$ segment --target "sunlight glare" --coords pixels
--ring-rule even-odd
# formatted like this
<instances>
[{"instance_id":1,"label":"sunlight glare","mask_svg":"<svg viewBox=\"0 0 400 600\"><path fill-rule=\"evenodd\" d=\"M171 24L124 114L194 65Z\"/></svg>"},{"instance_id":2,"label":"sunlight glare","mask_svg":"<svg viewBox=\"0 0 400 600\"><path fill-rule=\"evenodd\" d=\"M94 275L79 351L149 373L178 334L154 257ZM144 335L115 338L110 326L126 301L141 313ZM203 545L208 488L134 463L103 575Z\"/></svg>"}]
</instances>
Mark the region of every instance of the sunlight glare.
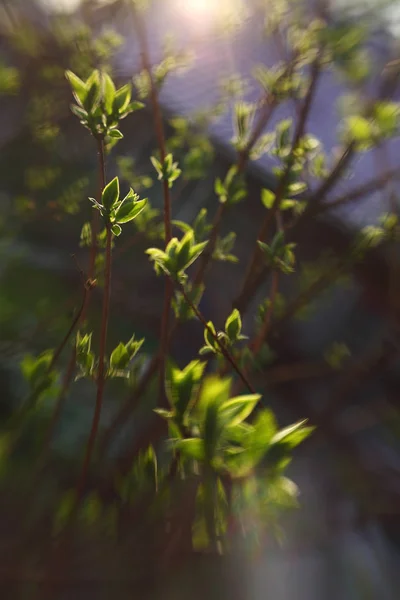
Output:
<instances>
[{"instance_id":1,"label":"sunlight glare","mask_svg":"<svg viewBox=\"0 0 400 600\"><path fill-rule=\"evenodd\" d=\"M180 0L180 10L184 12L193 18L208 18L215 14L218 3L214 0Z\"/></svg>"}]
</instances>

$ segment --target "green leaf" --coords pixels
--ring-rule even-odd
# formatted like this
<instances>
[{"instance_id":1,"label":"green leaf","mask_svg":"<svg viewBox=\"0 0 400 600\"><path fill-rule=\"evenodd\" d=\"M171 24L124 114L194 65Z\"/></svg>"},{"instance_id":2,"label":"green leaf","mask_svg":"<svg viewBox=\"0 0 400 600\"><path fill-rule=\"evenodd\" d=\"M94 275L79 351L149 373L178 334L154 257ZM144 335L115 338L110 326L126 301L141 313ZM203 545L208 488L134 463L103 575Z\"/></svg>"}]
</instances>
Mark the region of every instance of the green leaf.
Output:
<instances>
[{"instance_id":1,"label":"green leaf","mask_svg":"<svg viewBox=\"0 0 400 600\"><path fill-rule=\"evenodd\" d=\"M116 222L121 223L125 223L130 221L137 217L142 211L145 207L147 203L147 199L139 200L133 198L123 202L123 203L118 209L115 215Z\"/></svg>"},{"instance_id":2,"label":"green leaf","mask_svg":"<svg viewBox=\"0 0 400 600\"><path fill-rule=\"evenodd\" d=\"M76 105L71 105L71 110L82 122L86 122L88 115L87 111L86 111L82 108Z\"/></svg>"},{"instance_id":3,"label":"green leaf","mask_svg":"<svg viewBox=\"0 0 400 600\"><path fill-rule=\"evenodd\" d=\"M93 492L84 499L83 504L80 511L80 516L84 521L87 525L92 526L98 522L102 515L102 506L100 498L96 492Z\"/></svg>"},{"instance_id":4,"label":"green leaf","mask_svg":"<svg viewBox=\"0 0 400 600\"><path fill-rule=\"evenodd\" d=\"M222 425L219 416L219 412L220 404L216 395L208 404L205 411L204 420L202 426L202 432L204 443L204 450L205 458L208 463L211 463L214 458L222 429Z\"/></svg>"},{"instance_id":5,"label":"green leaf","mask_svg":"<svg viewBox=\"0 0 400 600\"><path fill-rule=\"evenodd\" d=\"M88 89L85 83L77 76L71 71L67 70L65 74L72 88L73 94L77 102L82 106L83 106L85 100L88 92Z\"/></svg>"},{"instance_id":6,"label":"green leaf","mask_svg":"<svg viewBox=\"0 0 400 600\"><path fill-rule=\"evenodd\" d=\"M101 92L100 83L100 76L98 70L94 70L87 80L86 82L86 86L88 89L87 94L84 100L83 105L87 112L92 114L97 107L100 100L100 90Z\"/></svg>"},{"instance_id":7,"label":"green leaf","mask_svg":"<svg viewBox=\"0 0 400 600\"><path fill-rule=\"evenodd\" d=\"M289 426L281 430L275 434L271 441L271 445L280 443L284 442L287 447L291 449L300 444L304 440L311 435L314 430L314 427L305 427L305 423L308 421L305 419Z\"/></svg>"},{"instance_id":8,"label":"green leaf","mask_svg":"<svg viewBox=\"0 0 400 600\"><path fill-rule=\"evenodd\" d=\"M232 398L224 402L221 408L222 417L225 423L231 426L237 425L246 419L250 415L261 398L261 394L250 394L248 395L244 395Z\"/></svg>"},{"instance_id":9,"label":"green leaf","mask_svg":"<svg viewBox=\"0 0 400 600\"><path fill-rule=\"evenodd\" d=\"M133 101L135 102L131 102L126 109L127 114L128 113L131 113L144 108L145 106L145 104L141 102L137 101Z\"/></svg>"},{"instance_id":10,"label":"green leaf","mask_svg":"<svg viewBox=\"0 0 400 600\"><path fill-rule=\"evenodd\" d=\"M110 358L110 365L112 368L120 370L126 368L130 360L130 356L126 347L121 341L113 351Z\"/></svg>"},{"instance_id":11,"label":"green leaf","mask_svg":"<svg viewBox=\"0 0 400 600\"><path fill-rule=\"evenodd\" d=\"M117 176L112 181L107 184L102 193L102 202L103 206L108 210L106 211L111 211L112 207L118 202L119 198L119 181Z\"/></svg>"},{"instance_id":12,"label":"green leaf","mask_svg":"<svg viewBox=\"0 0 400 600\"><path fill-rule=\"evenodd\" d=\"M359 150L366 150L372 147L374 143L373 134L372 124L365 118L358 115L354 115L347 118L346 121L347 132L350 138L355 141Z\"/></svg>"},{"instance_id":13,"label":"green leaf","mask_svg":"<svg viewBox=\"0 0 400 600\"><path fill-rule=\"evenodd\" d=\"M113 224L111 228L112 233L117 237L121 235L122 231L122 228L117 224Z\"/></svg>"},{"instance_id":14,"label":"green leaf","mask_svg":"<svg viewBox=\"0 0 400 600\"><path fill-rule=\"evenodd\" d=\"M49 373L49 369L53 355L53 351L46 351L36 358L29 354L24 357L21 362L21 369L24 376L27 380L32 388L35 389L45 384Z\"/></svg>"},{"instance_id":15,"label":"green leaf","mask_svg":"<svg viewBox=\"0 0 400 600\"><path fill-rule=\"evenodd\" d=\"M103 83L103 95L105 107L107 114L111 114L115 95L116 91L115 86L110 76L106 73L102 73Z\"/></svg>"},{"instance_id":16,"label":"green leaf","mask_svg":"<svg viewBox=\"0 0 400 600\"><path fill-rule=\"evenodd\" d=\"M171 404L176 410L177 421L180 426L183 422L185 413L190 405L192 399L196 394L199 388L201 378L205 367L205 363L196 360L190 362L182 371L170 362L167 366L166 373L166 386L167 396Z\"/></svg>"},{"instance_id":17,"label":"green leaf","mask_svg":"<svg viewBox=\"0 0 400 600\"><path fill-rule=\"evenodd\" d=\"M172 419L175 415L176 414L172 411L160 408L153 409L156 414L157 414L162 418L166 420Z\"/></svg>"},{"instance_id":18,"label":"green leaf","mask_svg":"<svg viewBox=\"0 0 400 600\"><path fill-rule=\"evenodd\" d=\"M228 400L231 386L231 377L223 378L213 375L205 378L201 391L199 399L196 405L196 412L200 421L202 421L207 407L210 403L215 402L219 405Z\"/></svg>"},{"instance_id":19,"label":"green leaf","mask_svg":"<svg viewBox=\"0 0 400 600\"><path fill-rule=\"evenodd\" d=\"M241 333L242 325L241 317L239 311L235 308L227 319L225 325L225 331L229 339L232 343L236 341Z\"/></svg>"},{"instance_id":20,"label":"green leaf","mask_svg":"<svg viewBox=\"0 0 400 600\"><path fill-rule=\"evenodd\" d=\"M192 229L185 234L179 244L179 249L177 255L177 270L181 271L185 269L189 261L190 257L190 249L193 244L194 234Z\"/></svg>"},{"instance_id":21,"label":"green leaf","mask_svg":"<svg viewBox=\"0 0 400 600\"><path fill-rule=\"evenodd\" d=\"M208 244L208 240L207 241L196 244L195 243L192 247L191 246L189 259L186 265L186 268L190 266L200 255Z\"/></svg>"},{"instance_id":22,"label":"green leaf","mask_svg":"<svg viewBox=\"0 0 400 600\"><path fill-rule=\"evenodd\" d=\"M274 203L275 199L275 193L270 190L266 189L262 189L261 194L261 200L266 209L271 209Z\"/></svg>"},{"instance_id":23,"label":"green leaf","mask_svg":"<svg viewBox=\"0 0 400 600\"><path fill-rule=\"evenodd\" d=\"M400 104L392 102L379 102L375 104L373 111L378 126L381 132L385 137L389 137L395 134L399 131L400 119Z\"/></svg>"},{"instance_id":24,"label":"green leaf","mask_svg":"<svg viewBox=\"0 0 400 600\"><path fill-rule=\"evenodd\" d=\"M60 532L66 524L74 508L76 501L76 494L75 490L68 490L63 496L56 510L53 525L54 529L54 533L60 533Z\"/></svg>"},{"instance_id":25,"label":"green leaf","mask_svg":"<svg viewBox=\"0 0 400 600\"><path fill-rule=\"evenodd\" d=\"M202 439L196 438L186 438L188 439L176 440L172 440L172 445L175 450L179 450L182 455L188 458L200 461L204 461L205 455L204 447L204 443Z\"/></svg>"},{"instance_id":26,"label":"green leaf","mask_svg":"<svg viewBox=\"0 0 400 600\"><path fill-rule=\"evenodd\" d=\"M215 328L212 322L210 320L207 324L207 326L209 326L204 329L204 338L206 345L212 348L216 348L216 339L215 341L216 332Z\"/></svg>"},{"instance_id":27,"label":"green leaf","mask_svg":"<svg viewBox=\"0 0 400 600\"><path fill-rule=\"evenodd\" d=\"M214 190L216 194L221 200L225 202L226 201L227 193L223 183L222 182L220 178L216 178L214 186ZM221 199L224 198L224 200Z\"/></svg>"},{"instance_id":28,"label":"green leaf","mask_svg":"<svg viewBox=\"0 0 400 600\"><path fill-rule=\"evenodd\" d=\"M284 200L283 199L280 205L280 209L284 211L287 210L294 208L297 203L295 200L287 199Z\"/></svg>"},{"instance_id":29,"label":"green leaf","mask_svg":"<svg viewBox=\"0 0 400 600\"><path fill-rule=\"evenodd\" d=\"M122 133L117 129L113 129L108 132L108 136L113 139L121 139L124 137Z\"/></svg>"},{"instance_id":30,"label":"green leaf","mask_svg":"<svg viewBox=\"0 0 400 600\"><path fill-rule=\"evenodd\" d=\"M150 160L158 175L159 179L161 179L163 175L163 170L162 165L158 159L156 157L152 156L151 155Z\"/></svg>"},{"instance_id":31,"label":"green leaf","mask_svg":"<svg viewBox=\"0 0 400 600\"><path fill-rule=\"evenodd\" d=\"M127 110L131 99L131 88L130 84L126 84L117 91L115 95L112 108L114 113L118 114L123 113Z\"/></svg>"}]
</instances>

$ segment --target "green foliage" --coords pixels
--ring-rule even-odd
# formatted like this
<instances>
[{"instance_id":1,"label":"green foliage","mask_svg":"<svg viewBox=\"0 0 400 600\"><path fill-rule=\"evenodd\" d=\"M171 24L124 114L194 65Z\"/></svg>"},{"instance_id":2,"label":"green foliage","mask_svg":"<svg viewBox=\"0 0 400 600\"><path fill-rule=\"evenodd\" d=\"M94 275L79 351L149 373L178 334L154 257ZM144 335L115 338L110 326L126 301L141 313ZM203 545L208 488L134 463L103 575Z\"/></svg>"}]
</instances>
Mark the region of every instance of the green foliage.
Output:
<instances>
[{"instance_id":1,"label":"green foliage","mask_svg":"<svg viewBox=\"0 0 400 600\"><path fill-rule=\"evenodd\" d=\"M131 102L131 87L128 83L117 90L110 76L105 72L94 70L85 82L71 71L67 71L66 75L72 89L76 104L71 106L72 111L86 128L96 137L105 138L111 144L124 136L118 129L119 122L131 113L143 107L142 103L135 101Z\"/></svg>"},{"instance_id":2,"label":"green foliage","mask_svg":"<svg viewBox=\"0 0 400 600\"><path fill-rule=\"evenodd\" d=\"M178 162L173 162L173 158L172 154L168 154L165 158L164 163L161 163L158 159L153 156L151 157L151 161L158 175L158 179L161 181L168 181L168 187L172 188L174 181L181 175L181 171L178 167Z\"/></svg>"},{"instance_id":3,"label":"green foliage","mask_svg":"<svg viewBox=\"0 0 400 600\"><path fill-rule=\"evenodd\" d=\"M92 333L83 335L78 331L76 338L76 363L79 368L80 372L80 376L85 377L91 377L93 373L95 365L95 354L91 351Z\"/></svg>"},{"instance_id":4,"label":"green foliage","mask_svg":"<svg viewBox=\"0 0 400 600\"><path fill-rule=\"evenodd\" d=\"M21 367L22 373L29 385L31 392L40 393L46 390L54 381L56 375L52 369L53 351L49 350L44 352L37 357L27 354L24 357L21 362Z\"/></svg>"},{"instance_id":5,"label":"green foliage","mask_svg":"<svg viewBox=\"0 0 400 600\"><path fill-rule=\"evenodd\" d=\"M285 244L283 232L278 232L272 241L271 246L258 240L258 245L262 252L268 265L272 268L280 271L285 274L290 274L294 272L295 256L293 250L297 244L291 243Z\"/></svg>"},{"instance_id":6,"label":"green foliage","mask_svg":"<svg viewBox=\"0 0 400 600\"><path fill-rule=\"evenodd\" d=\"M204 330L204 338L205 344L199 351L201 355L209 353L220 354L222 353L221 345L228 348L238 342L249 338L241 334L242 324L240 313L235 308L225 321L225 330L217 332L213 323L208 321L208 326Z\"/></svg>"},{"instance_id":7,"label":"green foliage","mask_svg":"<svg viewBox=\"0 0 400 600\"><path fill-rule=\"evenodd\" d=\"M220 178L216 178L214 189L221 203L228 203L229 205L233 205L243 200L246 196L246 190L243 176L238 171L237 166L233 165L229 170L223 182Z\"/></svg>"},{"instance_id":8,"label":"green foliage","mask_svg":"<svg viewBox=\"0 0 400 600\"><path fill-rule=\"evenodd\" d=\"M164 251L157 248L150 248L145 251L150 256L150 260L154 262L154 266L158 275L162 272L180 281L184 278L184 272L200 255L208 242L195 243L193 230L189 230L179 241L178 238L172 238Z\"/></svg>"},{"instance_id":9,"label":"green foliage","mask_svg":"<svg viewBox=\"0 0 400 600\"><path fill-rule=\"evenodd\" d=\"M114 235L119 236L122 231L120 225L131 221L137 217L146 206L147 199L139 200L139 196L131 189L121 201L120 198L119 181L117 176L113 180L106 185L102 193L101 204L95 198L89 198L94 207L99 210L107 225L112 227Z\"/></svg>"},{"instance_id":10,"label":"green foliage","mask_svg":"<svg viewBox=\"0 0 400 600\"><path fill-rule=\"evenodd\" d=\"M142 346L144 339L136 340L134 334L127 343L120 342L112 352L110 358L110 363L109 376L114 377L118 376L123 377L129 376L129 372L128 367L133 359L137 354Z\"/></svg>"}]
</instances>

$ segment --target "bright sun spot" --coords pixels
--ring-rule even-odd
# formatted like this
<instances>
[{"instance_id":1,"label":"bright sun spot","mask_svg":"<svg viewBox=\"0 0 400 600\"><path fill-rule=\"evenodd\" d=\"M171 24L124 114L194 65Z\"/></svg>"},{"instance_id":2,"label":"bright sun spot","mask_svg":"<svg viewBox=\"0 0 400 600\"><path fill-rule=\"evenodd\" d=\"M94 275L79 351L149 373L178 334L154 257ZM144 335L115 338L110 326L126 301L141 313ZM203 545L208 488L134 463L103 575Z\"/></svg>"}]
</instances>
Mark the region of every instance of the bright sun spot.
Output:
<instances>
[{"instance_id":1,"label":"bright sun spot","mask_svg":"<svg viewBox=\"0 0 400 600\"><path fill-rule=\"evenodd\" d=\"M202 17L204 18L209 17L215 13L218 3L216 0L180 0L179 5L180 10L193 17L198 18Z\"/></svg>"}]
</instances>

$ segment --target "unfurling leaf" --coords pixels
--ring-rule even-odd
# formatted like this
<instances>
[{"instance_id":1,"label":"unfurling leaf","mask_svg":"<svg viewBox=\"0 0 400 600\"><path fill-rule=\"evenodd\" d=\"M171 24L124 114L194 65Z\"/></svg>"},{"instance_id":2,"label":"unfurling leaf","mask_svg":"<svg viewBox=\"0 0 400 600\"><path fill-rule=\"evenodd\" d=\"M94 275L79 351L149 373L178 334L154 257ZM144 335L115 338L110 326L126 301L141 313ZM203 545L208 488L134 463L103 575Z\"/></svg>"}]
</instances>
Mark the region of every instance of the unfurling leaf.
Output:
<instances>
[{"instance_id":1,"label":"unfurling leaf","mask_svg":"<svg viewBox=\"0 0 400 600\"><path fill-rule=\"evenodd\" d=\"M113 180L106 185L102 193L102 204L108 212L110 211L114 205L118 202L119 198L119 181L117 176Z\"/></svg>"},{"instance_id":2,"label":"unfurling leaf","mask_svg":"<svg viewBox=\"0 0 400 600\"><path fill-rule=\"evenodd\" d=\"M115 221L118 223L124 223L129 222L136 218L145 207L147 203L147 199L137 200L138 196L135 194L136 198L133 197L123 201L123 203L118 209L115 215Z\"/></svg>"}]
</instances>

